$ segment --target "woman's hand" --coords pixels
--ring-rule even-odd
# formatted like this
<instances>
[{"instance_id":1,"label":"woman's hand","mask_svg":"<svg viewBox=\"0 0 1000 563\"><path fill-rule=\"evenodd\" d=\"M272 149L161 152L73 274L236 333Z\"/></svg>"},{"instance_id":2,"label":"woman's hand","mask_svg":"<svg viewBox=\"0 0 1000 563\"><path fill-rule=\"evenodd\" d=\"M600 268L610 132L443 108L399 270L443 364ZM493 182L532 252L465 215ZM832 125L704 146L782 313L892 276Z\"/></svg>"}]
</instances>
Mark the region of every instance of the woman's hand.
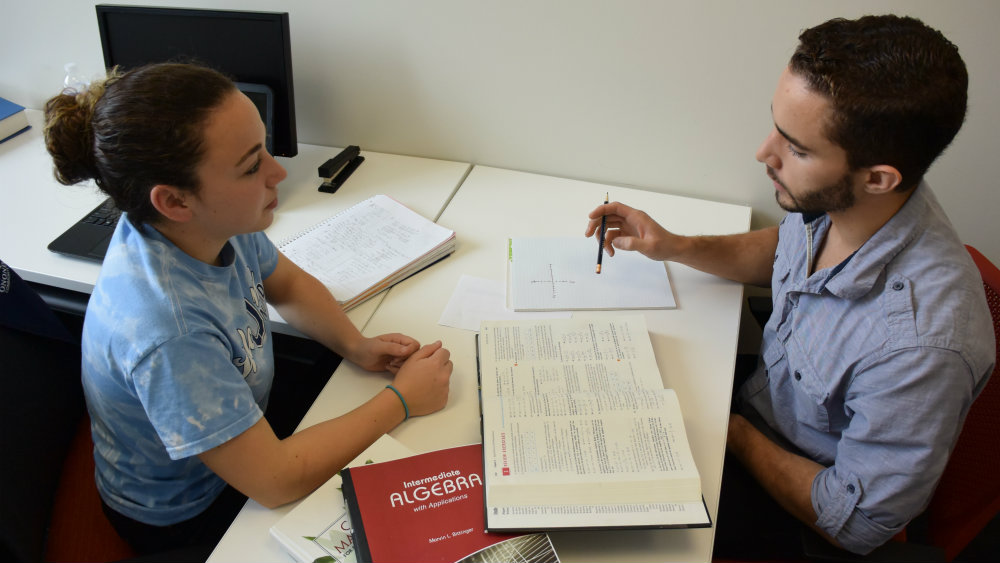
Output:
<instances>
[{"instance_id":1,"label":"woman's hand","mask_svg":"<svg viewBox=\"0 0 1000 563\"><path fill-rule=\"evenodd\" d=\"M380 335L372 338L362 338L354 352L347 358L366 370L373 371L387 371L396 374L407 359L420 348L419 342L407 336L396 333Z\"/></svg>"},{"instance_id":2,"label":"woman's hand","mask_svg":"<svg viewBox=\"0 0 1000 563\"><path fill-rule=\"evenodd\" d=\"M394 379L393 385L403 397L408 407L410 416L417 416L431 413L441 409L447 404L450 377L453 369L453 364L450 359L450 352L438 341L421 348L404 363Z\"/></svg>"},{"instance_id":3,"label":"woman's hand","mask_svg":"<svg viewBox=\"0 0 1000 563\"><path fill-rule=\"evenodd\" d=\"M251 428L225 443L200 454L199 458L220 477L261 504L272 508L300 498L322 484L386 432L390 431L404 419L404 410L395 393L384 388L375 397L347 413L306 428L282 440L278 439L266 419L262 418ZM452 365L449 352L438 342L417 349L417 342L397 333L364 340L357 348L357 353L368 358L365 367L376 369L392 369L389 365L406 355L393 382L394 388L403 396L411 417L427 414L442 409L447 402Z\"/></svg>"}]
</instances>

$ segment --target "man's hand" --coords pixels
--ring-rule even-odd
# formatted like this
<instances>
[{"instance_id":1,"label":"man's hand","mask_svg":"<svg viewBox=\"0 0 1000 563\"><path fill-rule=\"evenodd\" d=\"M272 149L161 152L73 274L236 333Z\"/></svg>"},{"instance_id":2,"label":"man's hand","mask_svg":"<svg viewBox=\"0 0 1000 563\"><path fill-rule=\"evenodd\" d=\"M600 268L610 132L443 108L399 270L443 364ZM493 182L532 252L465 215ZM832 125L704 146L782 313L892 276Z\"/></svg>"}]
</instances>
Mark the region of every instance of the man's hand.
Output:
<instances>
[{"instance_id":1,"label":"man's hand","mask_svg":"<svg viewBox=\"0 0 1000 563\"><path fill-rule=\"evenodd\" d=\"M658 261L667 260L685 264L698 270L739 282L769 288L778 240L778 226L738 234L714 236L683 236L675 234L662 227L647 214L621 203L614 202L598 206L589 214L585 237L594 236L600 227L602 216L606 219L605 249L609 256L614 256L615 249L637 251L650 258Z\"/></svg>"},{"instance_id":2,"label":"man's hand","mask_svg":"<svg viewBox=\"0 0 1000 563\"><path fill-rule=\"evenodd\" d=\"M587 237L594 236L600 226L603 217L606 221L605 249L612 257L616 249L637 251L654 260L670 260L679 253L679 246L684 239L666 230L644 212L617 202L600 205L589 214L589 220L585 233Z\"/></svg>"}]
</instances>

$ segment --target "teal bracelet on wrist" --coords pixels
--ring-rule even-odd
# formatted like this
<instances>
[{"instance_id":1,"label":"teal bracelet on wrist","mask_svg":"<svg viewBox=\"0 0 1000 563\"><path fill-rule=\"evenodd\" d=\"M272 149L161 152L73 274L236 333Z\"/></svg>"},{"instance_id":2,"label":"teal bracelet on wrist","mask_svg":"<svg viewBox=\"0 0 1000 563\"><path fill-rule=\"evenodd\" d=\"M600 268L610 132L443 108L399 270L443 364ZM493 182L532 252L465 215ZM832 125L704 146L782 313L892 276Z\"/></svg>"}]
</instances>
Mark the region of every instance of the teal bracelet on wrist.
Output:
<instances>
[{"instance_id":1,"label":"teal bracelet on wrist","mask_svg":"<svg viewBox=\"0 0 1000 563\"><path fill-rule=\"evenodd\" d=\"M406 402L401 393L393 386L390 384L385 387L391 390L397 395L403 406L405 415L404 422L409 419L409 410Z\"/></svg>"}]
</instances>

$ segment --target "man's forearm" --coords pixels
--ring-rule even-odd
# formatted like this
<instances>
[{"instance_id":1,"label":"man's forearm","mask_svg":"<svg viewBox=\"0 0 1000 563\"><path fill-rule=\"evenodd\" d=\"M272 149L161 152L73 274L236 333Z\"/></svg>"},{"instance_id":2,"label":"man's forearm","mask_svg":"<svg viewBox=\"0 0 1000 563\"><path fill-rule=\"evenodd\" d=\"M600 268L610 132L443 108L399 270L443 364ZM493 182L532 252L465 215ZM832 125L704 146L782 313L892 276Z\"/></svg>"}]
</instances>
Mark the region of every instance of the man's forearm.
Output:
<instances>
[{"instance_id":1,"label":"man's forearm","mask_svg":"<svg viewBox=\"0 0 1000 563\"><path fill-rule=\"evenodd\" d=\"M742 283L765 287L770 287L774 258L778 241L778 230L776 226L764 229L733 235L685 237L684 251L671 259L699 270Z\"/></svg>"},{"instance_id":2,"label":"man's forearm","mask_svg":"<svg viewBox=\"0 0 1000 563\"><path fill-rule=\"evenodd\" d=\"M811 499L812 484L818 473L825 468L816 462L788 451L778 445L769 439L742 416L731 413L727 441L727 449L740 461L762 486L784 509L835 545L835 541L815 525L817 518Z\"/></svg>"}]
</instances>

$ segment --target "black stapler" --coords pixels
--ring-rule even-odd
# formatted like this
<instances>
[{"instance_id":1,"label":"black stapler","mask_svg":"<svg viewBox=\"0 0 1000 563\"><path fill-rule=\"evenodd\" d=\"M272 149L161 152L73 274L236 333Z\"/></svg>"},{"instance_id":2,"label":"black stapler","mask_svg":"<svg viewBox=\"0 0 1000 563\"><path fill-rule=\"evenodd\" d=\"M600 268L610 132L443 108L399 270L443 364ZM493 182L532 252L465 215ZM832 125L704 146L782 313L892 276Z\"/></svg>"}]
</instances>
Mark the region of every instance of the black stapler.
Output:
<instances>
[{"instance_id":1,"label":"black stapler","mask_svg":"<svg viewBox=\"0 0 1000 563\"><path fill-rule=\"evenodd\" d=\"M321 165L318 170L319 175L324 181L317 190L327 193L335 193L341 186L364 160L364 156L360 156L360 148L354 144L344 149L338 154Z\"/></svg>"}]
</instances>

